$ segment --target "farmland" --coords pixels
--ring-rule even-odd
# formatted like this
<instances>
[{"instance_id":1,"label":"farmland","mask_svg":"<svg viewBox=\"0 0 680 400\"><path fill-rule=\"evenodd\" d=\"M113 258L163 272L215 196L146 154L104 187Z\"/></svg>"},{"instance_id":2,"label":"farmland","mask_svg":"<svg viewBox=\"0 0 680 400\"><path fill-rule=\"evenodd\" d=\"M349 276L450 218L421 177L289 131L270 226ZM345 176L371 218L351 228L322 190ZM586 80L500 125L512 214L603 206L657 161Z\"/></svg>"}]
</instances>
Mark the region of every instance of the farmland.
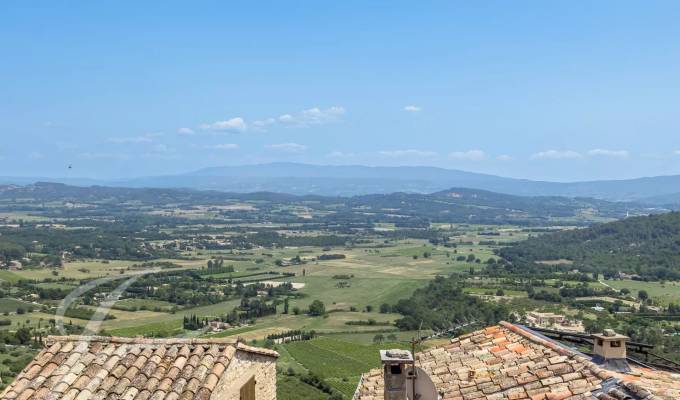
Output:
<instances>
[{"instance_id":1,"label":"farmland","mask_svg":"<svg viewBox=\"0 0 680 400\"><path fill-rule=\"evenodd\" d=\"M619 204L585 222L585 214L548 199L545 204L483 193L442 193L424 197L401 194L352 198L295 198L270 194L234 195L197 192L124 192L100 188L84 191L61 187L48 190L45 198L0 196L0 212L11 209L0 216L0 292L0 337L7 345L29 347L46 334L81 334L98 307L108 308L98 334L137 337L228 337L276 349L282 355L278 362L280 399L341 399L350 397L361 374L378 365L378 349L392 347L408 348L410 338L455 326L464 326L457 333L506 318L520 321L532 310L558 312L582 321L591 329L601 329L604 324L627 323L628 319L609 317L626 305L638 303L641 291L652 298L643 305L668 307L678 300L676 282L648 282L603 278L572 268L568 259L540 257L535 270L519 269L502 257L503 251L556 231L580 229L584 223L607 220L622 211ZM605 311L596 311L576 299L598 296L615 299ZM313 339L276 345L272 340L291 331L303 331ZM676 326L671 318L654 324L670 333ZM552 218L541 218L533 207L551 209ZM74 196L83 196L80 207L72 207ZM64 304L65 316L56 315L59 305ZM23 358L9 355L11 362L20 363ZM57 322L63 322L65 332L57 330ZM509 202L518 208L504 208Z\"/></svg>"}]
</instances>

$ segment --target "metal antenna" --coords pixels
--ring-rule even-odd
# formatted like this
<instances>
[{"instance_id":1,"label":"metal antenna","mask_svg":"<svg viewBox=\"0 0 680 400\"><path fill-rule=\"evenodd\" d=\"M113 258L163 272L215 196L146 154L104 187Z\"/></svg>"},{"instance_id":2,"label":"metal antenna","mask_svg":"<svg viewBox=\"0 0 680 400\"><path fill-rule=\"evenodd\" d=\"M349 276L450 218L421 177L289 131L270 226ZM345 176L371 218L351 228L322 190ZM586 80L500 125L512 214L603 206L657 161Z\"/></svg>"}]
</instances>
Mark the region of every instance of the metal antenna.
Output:
<instances>
[{"instance_id":1,"label":"metal antenna","mask_svg":"<svg viewBox=\"0 0 680 400\"><path fill-rule=\"evenodd\" d=\"M416 387L417 373L415 361L416 359L416 344L420 343L422 340L421 332L423 321L421 320L419 325L417 338L413 338L412 343L412 370L411 368L412 374L412 391L414 399L411 400L418 400L421 396L416 391Z\"/></svg>"}]
</instances>

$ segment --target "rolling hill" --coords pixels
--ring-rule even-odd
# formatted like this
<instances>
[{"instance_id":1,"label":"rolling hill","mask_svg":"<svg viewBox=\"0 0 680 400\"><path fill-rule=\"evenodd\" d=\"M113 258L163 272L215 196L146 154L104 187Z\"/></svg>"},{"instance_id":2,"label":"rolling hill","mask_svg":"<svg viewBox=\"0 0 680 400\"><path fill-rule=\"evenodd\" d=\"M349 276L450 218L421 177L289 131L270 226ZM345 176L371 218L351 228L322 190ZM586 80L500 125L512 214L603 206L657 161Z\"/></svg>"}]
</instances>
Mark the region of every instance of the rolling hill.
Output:
<instances>
[{"instance_id":1,"label":"rolling hill","mask_svg":"<svg viewBox=\"0 0 680 400\"><path fill-rule=\"evenodd\" d=\"M543 235L501 250L500 255L512 264L512 268L537 270L560 269L578 269L584 272L597 272L609 276L621 272L638 275L643 278L660 279L680 279L680 213L674 212L665 214L636 217L575 230L557 232ZM558 261L552 263L545 261Z\"/></svg>"},{"instance_id":2,"label":"rolling hill","mask_svg":"<svg viewBox=\"0 0 680 400\"><path fill-rule=\"evenodd\" d=\"M186 189L164 189L126 188L99 186L82 187L51 183L38 183L31 185L9 185L0 187L0 210L18 210L39 211L44 209L44 204L58 202L71 205L66 208L53 211L94 215L99 208L122 213L138 212L143 208L191 207L199 205L222 205L227 203L244 202L253 204L253 211L231 211L237 218L254 218L259 217L289 221L299 218L294 209L304 209L316 214L320 222L351 223L388 222L403 226L423 227L432 222L539 225L553 224L560 225L579 225L622 218L632 214L645 214L650 212L643 207L634 203L612 202L597 199L550 196L533 197L509 195L474 189L456 188L429 194L407 193L402 192L345 197L310 195L300 196L268 192L246 193L228 193L217 191L202 191ZM279 206L285 206L282 213Z\"/></svg>"}]
</instances>

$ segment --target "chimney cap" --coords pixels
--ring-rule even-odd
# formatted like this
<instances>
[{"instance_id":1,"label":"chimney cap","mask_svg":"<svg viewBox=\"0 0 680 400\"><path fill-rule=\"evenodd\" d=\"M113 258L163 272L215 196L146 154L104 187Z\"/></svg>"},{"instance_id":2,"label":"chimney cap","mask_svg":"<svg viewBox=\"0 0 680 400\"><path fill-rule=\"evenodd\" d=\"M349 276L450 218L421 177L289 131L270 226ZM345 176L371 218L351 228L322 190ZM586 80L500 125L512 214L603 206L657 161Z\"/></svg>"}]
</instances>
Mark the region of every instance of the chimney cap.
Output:
<instances>
[{"instance_id":1,"label":"chimney cap","mask_svg":"<svg viewBox=\"0 0 680 400\"><path fill-rule=\"evenodd\" d=\"M592 334L593 337L600 339L609 341L612 340L626 340L631 339L627 336L616 333L613 329L606 329L600 334Z\"/></svg>"},{"instance_id":2,"label":"chimney cap","mask_svg":"<svg viewBox=\"0 0 680 400\"><path fill-rule=\"evenodd\" d=\"M393 349L389 350L380 350L381 362L384 363L389 363L391 364L396 363L404 363L413 362L413 356L410 351L398 349Z\"/></svg>"}]
</instances>

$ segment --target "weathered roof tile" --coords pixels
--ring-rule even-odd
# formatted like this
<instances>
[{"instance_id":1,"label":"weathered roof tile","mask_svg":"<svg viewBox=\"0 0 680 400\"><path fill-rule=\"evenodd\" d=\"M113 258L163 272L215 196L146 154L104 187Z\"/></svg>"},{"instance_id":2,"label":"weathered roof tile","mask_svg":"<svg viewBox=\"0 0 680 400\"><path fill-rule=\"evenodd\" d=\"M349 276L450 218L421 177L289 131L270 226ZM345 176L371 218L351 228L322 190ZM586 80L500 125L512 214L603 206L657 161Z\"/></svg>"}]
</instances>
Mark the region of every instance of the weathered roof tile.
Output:
<instances>
[{"instance_id":1,"label":"weathered roof tile","mask_svg":"<svg viewBox=\"0 0 680 400\"><path fill-rule=\"evenodd\" d=\"M3 392L0 397L4 399L37 399L54 398L76 400L94 399L151 400L183 399L208 400L237 350L273 357L279 356L274 351L242 345L230 339L143 339L137 338L75 337L48 337L46 346Z\"/></svg>"},{"instance_id":2,"label":"weathered roof tile","mask_svg":"<svg viewBox=\"0 0 680 400\"><path fill-rule=\"evenodd\" d=\"M680 399L680 375L635 368L633 374L616 373L600 368L583 355L536 334L526 328L506 323L501 324L455 338L450 343L425 350L416 355L416 364L428 373L444 400L484 399L489 400L512 399L570 400L593 399L592 392L599 390L604 379L618 378L628 391L638 393L639 398L660 399ZM355 400L371 400L382 399L384 384L381 368L364 374L355 394Z\"/></svg>"}]
</instances>

